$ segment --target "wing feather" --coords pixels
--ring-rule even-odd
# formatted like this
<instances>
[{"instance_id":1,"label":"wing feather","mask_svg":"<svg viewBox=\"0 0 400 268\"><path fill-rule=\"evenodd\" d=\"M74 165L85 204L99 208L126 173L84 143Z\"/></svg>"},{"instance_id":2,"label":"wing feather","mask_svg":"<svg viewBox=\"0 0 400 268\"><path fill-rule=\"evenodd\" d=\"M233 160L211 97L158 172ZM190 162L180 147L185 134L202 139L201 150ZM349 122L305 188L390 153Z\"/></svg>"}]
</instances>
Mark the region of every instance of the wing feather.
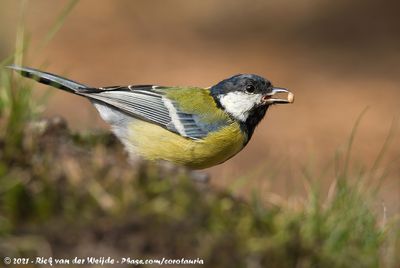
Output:
<instances>
[{"instance_id":1,"label":"wing feather","mask_svg":"<svg viewBox=\"0 0 400 268\"><path fill-rule=\"evenodd\" d=\"M81 94L90 98L104 103L134 117L159 125L182 136L193 139L201 139L208 135L210 130L217 128L201 121L201 116L197 114L184 112L174 100L169 99L164 91L169 88L149 85L140 85L138 86L130 86L124 87L118 86L101 88L96 90L89 91Z\"/></svg>"}]
</instances>

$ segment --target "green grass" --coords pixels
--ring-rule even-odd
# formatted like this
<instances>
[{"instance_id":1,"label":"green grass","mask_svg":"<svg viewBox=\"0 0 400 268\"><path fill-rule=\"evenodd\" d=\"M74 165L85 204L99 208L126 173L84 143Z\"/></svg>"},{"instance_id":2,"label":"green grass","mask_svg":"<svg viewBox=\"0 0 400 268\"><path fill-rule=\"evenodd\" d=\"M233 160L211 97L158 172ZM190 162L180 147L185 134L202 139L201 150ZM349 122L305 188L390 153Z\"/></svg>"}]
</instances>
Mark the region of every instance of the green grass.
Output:
<instances>
[{"instance_id":1,"label":"green grass","mask_svg":"<svg viewBox=\"0 0 400 268\"><path fill-rule=\"evenodd\" d=\"M118 256L169 258L203 258L207 267L399 267L400 239L399 222L394 218L382 220L382 216L372 209L376 202L374 193L366 189L359 178L353 175L350 159L351 146L356 128L352 133L346 153L334 185L327 197L313 183L304 202L295 207L285 204L275 205L256 194L245 200L237 198L234 189L223 191L206 186L198 186L189 179L189 172L181 169L170 170L152 163L127 163L126 156L118 142L108 133L89 134L72 133L61 119L41 120L31 96L32 85L12 75L10 71L0 66L0 256L16 257L51 256L57 257ZM22 62L25 49L23 28L20 28L15 55L7 61ZM381 157L379 156L371 171L360 177L367 177L375 171ZM75 1L65 9L70 10ZM299 176L289 180L303 179ZM55 23L58 30L61 24Z\"/></svg>"},{"instance_id":2,"label":"green grass","mask_svg":"<svg viewBox=\"0 0 400 268\"><path fill-rule=\"evenodd\" d=\"M121 146L107 135L93 137L71 134L62 122L33 123L28 120L29 128L22 136L23 141L14 146L14 156L2 155L0 159L0 252L9 256L33 256L47 254L45 248L50 248L53 256L66 257L83 256L77 248L82 242L86 244L88 255L94 255L101 247L107 256L163 257L180 258L184 256L204 258L208 267L247 267L251 264L267 267L377 267L384 264L390 267L389 261L396 262L390 254L398 250L399 233L393 236L396 225L392 222L381 227L379 217L371 210L373 199L356 185L351 185L345 180L338 180L336 188L327 199L321 197L317 189L310 190L309 197L302 206L294 208L284 205L279 206L265 203L256 194L248 201L239 199L228 191L218 191L208 187L200 188L190 181L184 172L178 176L151 163L130 165L126 164Z\"/></svg>"}]
</instances>

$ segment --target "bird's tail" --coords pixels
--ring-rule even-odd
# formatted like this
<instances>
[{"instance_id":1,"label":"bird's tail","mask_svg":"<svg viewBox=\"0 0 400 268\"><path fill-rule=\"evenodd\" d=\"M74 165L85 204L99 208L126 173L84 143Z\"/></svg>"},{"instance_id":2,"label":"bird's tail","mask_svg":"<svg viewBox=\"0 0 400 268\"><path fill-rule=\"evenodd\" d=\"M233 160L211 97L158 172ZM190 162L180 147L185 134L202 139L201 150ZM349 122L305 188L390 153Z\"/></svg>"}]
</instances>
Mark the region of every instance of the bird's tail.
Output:
<instances>
[{"instance_id":1,"label":"bird's tail","mask_svg":"<svg viewBox=\"0 0 400 268\"><path fill-rule=\"evenodd\" d=\"M73 81L59 76L51 73L43 72L39 70L31 68L12 65L8 66L8 68L15 70L21 74L22 76L30 78L35 80L43 84L49 85L53 87L67 91L73 93L79 93L83 89L89 88L87 86Z\"/></svg>"}]
</instances>

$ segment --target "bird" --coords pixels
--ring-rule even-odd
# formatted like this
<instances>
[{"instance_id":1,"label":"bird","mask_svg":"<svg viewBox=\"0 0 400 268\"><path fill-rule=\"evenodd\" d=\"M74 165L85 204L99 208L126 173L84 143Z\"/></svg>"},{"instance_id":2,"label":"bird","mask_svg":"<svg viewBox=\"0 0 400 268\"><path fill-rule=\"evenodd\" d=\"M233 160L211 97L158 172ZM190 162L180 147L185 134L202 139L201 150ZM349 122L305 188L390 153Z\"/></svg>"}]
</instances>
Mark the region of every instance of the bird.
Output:
<instances>
[{"instance_id":1,"label":"bird","mask_svg":"<svg viewBox=\"0 0 400 268\"><path fill-rule=\"evenodd\" d=\"M166 161L193 169L203 169L223 163L241 151L249 142L257 126L264 117L269 107L275 104L282 104L293 103L295 94L284 88L274 87L270 81L258 75L252 74L238 74L223 80L208 88L147 85L112 86L102 87L91 87L54 74L27 67L11 65L7 67L18 72L23 76L44 84L87 98L92 103L99 113L100 117L111 126L111 130L122 143L132 158L139 157L154 161ZM283 94L288 97L284 98L275 97Z\"/></svg>"}]
</instances>

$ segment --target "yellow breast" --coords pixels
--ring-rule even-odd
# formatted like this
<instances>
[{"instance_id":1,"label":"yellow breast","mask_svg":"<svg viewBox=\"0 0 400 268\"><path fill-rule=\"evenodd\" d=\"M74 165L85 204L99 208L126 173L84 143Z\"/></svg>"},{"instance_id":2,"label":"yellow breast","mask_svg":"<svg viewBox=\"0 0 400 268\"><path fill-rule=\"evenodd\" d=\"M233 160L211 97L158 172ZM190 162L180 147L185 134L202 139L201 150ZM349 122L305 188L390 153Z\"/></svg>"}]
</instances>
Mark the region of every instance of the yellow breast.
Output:
<instances>
[{"instance_id":1,"label":"yellow breast","mask_svg":"<svg viewBox=\"0 0 400 268\"><path fill-rule=\"evenodd\" d=\"M229 159L241 150L245 144L246 137L240 129L239 124L235 122L215 132L211 133L202 140L194 140L180 136L161 127L144 121L136 120L130 126L130 140L137 153L147 159L152 160L164 160L187 166L193 168L200 169L210 167L214 165L219 164Z\"/></svg>"}]
</instances>

